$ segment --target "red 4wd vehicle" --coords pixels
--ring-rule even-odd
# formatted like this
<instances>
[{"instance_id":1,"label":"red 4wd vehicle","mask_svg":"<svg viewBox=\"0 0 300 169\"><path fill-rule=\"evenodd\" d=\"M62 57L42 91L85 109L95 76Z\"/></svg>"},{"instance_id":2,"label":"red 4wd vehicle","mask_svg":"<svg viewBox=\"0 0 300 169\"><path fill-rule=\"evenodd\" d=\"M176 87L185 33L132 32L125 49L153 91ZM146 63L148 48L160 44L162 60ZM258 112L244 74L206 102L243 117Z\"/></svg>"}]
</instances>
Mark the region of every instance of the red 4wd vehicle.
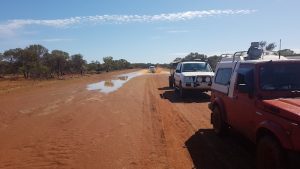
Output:
<instances>
[{"instance_id":1,"label":"red 4wd vehicle","mask_svg":"<svg viewBox=\"0 0 300 169\"><path fill-rule=\"evenodd\" d=\"M212 110L211 119L214 129L217 134L224 134L227 128L231 127L257 144L257 164L258 168L269 169L288 168L287 155L294 154L298 159L300 150L300 60L290 60L274 55L267 55L255 60L247 60L248 56L244 51L236 54L231 58L225 58L217 65L216 74L212 85L211 102L208 107Z\"/></svg>"}]
</instances>

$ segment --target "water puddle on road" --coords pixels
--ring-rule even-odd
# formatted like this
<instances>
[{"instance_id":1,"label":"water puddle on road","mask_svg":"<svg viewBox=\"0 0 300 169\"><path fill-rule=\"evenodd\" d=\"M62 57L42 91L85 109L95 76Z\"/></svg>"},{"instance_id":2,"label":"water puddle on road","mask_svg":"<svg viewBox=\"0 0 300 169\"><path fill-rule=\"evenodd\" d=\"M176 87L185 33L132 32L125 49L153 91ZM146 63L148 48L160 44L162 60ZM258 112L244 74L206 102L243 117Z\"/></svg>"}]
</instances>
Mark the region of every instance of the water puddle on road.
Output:
<instances>
[{"instance_id":1,"label":"water puddle on road","mask_svg":"<svg viewBox=\"0 0 300 169\"><path fill-rule=\"evenodd\" d=\"M142 72L138 71L139 72L135 72L124 74L123 74L116 76L112 79L103 81L100 82L87 85L87 90L91 90L90 91L94 90L98 90L103 93L107 94L115 91L122 87L124 84L133 78L137 77L142 75Z\"/></svg>"}]
</instances>

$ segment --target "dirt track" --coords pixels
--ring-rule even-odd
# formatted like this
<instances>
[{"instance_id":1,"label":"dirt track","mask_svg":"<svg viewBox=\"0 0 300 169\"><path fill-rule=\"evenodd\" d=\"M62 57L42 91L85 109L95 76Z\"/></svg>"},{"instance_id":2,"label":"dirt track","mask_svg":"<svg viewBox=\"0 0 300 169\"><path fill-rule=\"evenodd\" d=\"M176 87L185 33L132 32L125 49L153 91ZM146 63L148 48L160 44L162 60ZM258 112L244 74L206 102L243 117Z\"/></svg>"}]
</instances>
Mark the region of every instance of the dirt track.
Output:
<instances>
[{"instance_id":1,"label":"dirt track","mask_svg":"<svg viewBox=\"0 0 300 169\"><path fill-rule=\"evenodd\" d=\"M180 99L167 87L168 83L166 74L143 75L132 79L117 91L106 95L99 92L86 90L86 84L109 78L119 72L111 73L71 80L54 82L23 88L0 94L0 168L13 169L17 168L24 169L57 168L116 169L128 168L143 169L195 168L212 169L231 168L235 169L248 168L253 168L254 158L254 147L246 140L235 134L228 137L221 138L215 135L211 128L210 121L210 112L207 106L209 99L209 94L193 94L185 99Z\"/></svg>"}]
</instances>

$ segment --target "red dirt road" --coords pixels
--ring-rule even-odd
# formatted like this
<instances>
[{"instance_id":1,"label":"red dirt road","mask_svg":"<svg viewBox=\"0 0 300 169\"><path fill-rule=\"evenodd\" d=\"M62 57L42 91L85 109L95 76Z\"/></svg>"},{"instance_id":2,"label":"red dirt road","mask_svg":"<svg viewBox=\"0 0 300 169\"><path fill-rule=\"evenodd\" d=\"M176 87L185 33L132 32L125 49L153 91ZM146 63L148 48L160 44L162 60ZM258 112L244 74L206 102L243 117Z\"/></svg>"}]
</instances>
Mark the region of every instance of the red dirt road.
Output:
<instances>
[{"instance_id":1,"label":"red dirt road","mask_svg":"<svg viewBox=\"0 0 300 169\"><path fill-rule=\"evenodd\" d=\"M215 135L211 128L210 121L210 112L207 106L209 99L209 94L193 94L185 99L181 99L174 94L173 90L167 88L168 78L166 74L149 74L137 77L131 80L118 90L109 94L104 94L98 91L86 91L86 85L100 80L107 79L119 72L115 72L70 80L47 83L43 85L28 86L17 90L0 93L0 168L15 169L42 169L47 168L100 169L148 169L181 169L201 168L206 169L237 168L253 168L254 155L253 146L246 140L234 134L229 137L221 138Z\"/></svg>"}]
</instances>

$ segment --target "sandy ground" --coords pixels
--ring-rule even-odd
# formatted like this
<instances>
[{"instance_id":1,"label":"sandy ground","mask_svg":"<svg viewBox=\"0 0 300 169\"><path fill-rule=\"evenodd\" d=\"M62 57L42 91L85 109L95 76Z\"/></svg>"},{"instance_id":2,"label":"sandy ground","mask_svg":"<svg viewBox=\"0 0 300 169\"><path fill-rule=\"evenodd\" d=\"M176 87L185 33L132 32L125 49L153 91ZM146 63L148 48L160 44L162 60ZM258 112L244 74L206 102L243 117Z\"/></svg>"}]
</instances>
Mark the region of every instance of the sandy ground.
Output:
<instances>
[{"instance_id":1,"label":"sandy ground","mask_svg":"<svg viewBox=\"0 0 300 169\"><path fill-rule=\"evenodd\" d=\"M66 80L45 82L26 82L27 85L20 85L16 88L9 88L4 82L0 83L1 90L0 95L0 168L15 169L50 169L54 168L71 169L184 169L198 168L209 169L229 169L254 168L254 147L246 140L234 134L230 136L221 138L215 135L210 124L210 112L207 106L209 99L209 94L190 93L189 97L181 100L168 86L168 75L164 70L154 74L150 74L143 70L145 75L134 78L118 90L109 94L104 94L98 91L87 91L86 85L110 78L114 75L131 71L127 71L106 73L87 77Z\"/></svg>"}]
</instances>

